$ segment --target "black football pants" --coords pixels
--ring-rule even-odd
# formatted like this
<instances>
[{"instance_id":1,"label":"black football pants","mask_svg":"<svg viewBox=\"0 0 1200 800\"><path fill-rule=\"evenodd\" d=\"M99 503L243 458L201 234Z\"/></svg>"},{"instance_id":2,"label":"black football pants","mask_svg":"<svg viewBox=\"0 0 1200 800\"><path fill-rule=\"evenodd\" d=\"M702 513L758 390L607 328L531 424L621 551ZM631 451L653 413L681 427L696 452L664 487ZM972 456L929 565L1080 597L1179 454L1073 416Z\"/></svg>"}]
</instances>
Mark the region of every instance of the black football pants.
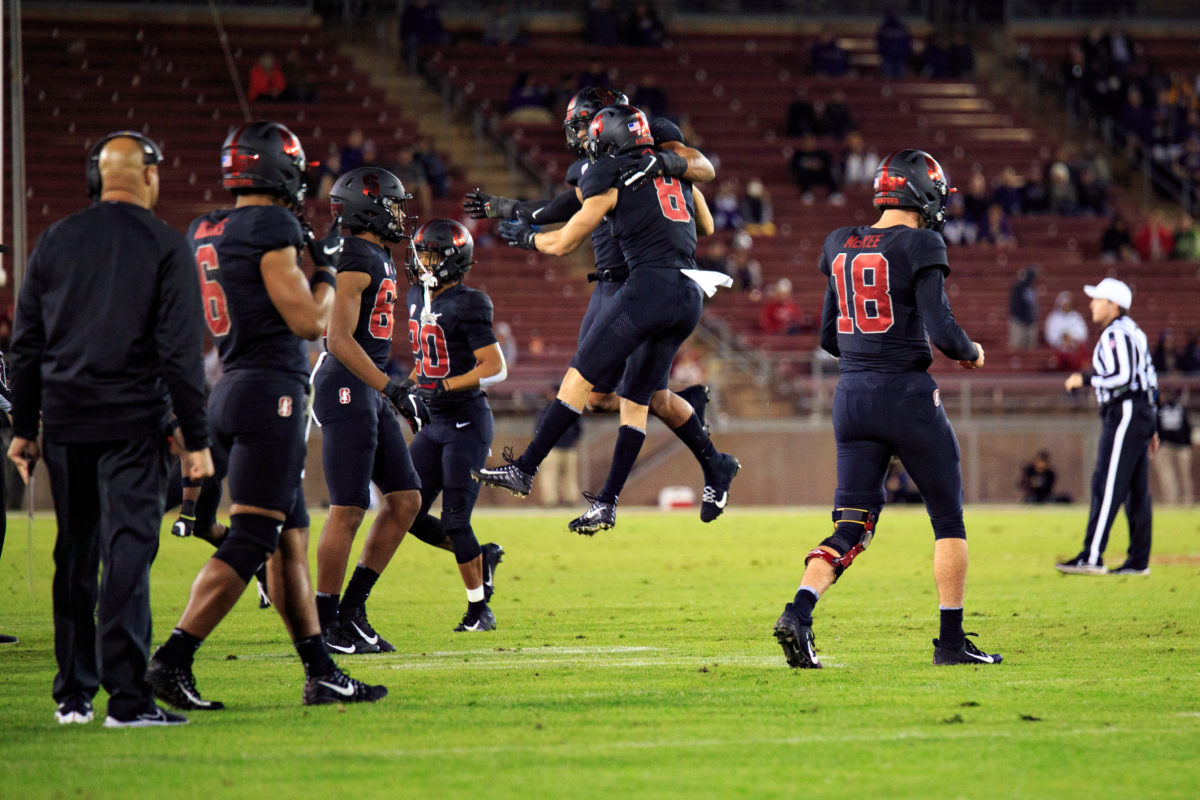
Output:
<instances>
[{"instance_id":1,"label":"black football pants","mask_svg":"<svg viewBox=\"0 0 1200 800\"><path fill-rule=\"evenodd\" d=\"M1103 426L1098 449L1097 464L1092 479L1091 509L1082 553L1089 564L1099 564L1106 547L1110 530L1120 506L1124 503L1130 531L1130 543L1126 558L1129 565L1141 569L1147 568L1151 549L1152 529L1152 505L1149 487L1149 444L1156 430L1156 413L1154 407L1144 400L1126 399L1106 406L1101 413Z\"/></svg>"}]
</instances>

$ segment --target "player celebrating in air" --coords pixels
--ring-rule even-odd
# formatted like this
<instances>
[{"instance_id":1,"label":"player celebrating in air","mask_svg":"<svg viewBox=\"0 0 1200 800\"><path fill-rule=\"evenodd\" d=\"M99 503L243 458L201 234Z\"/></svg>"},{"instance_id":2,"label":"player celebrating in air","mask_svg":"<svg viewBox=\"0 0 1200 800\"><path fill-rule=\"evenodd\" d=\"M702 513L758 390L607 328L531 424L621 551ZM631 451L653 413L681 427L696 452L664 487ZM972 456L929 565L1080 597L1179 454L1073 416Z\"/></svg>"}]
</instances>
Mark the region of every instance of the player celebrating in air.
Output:
<instances>
[{"instance_id":1,"label":"player celebrating in air","mask_svg":"<svg viewBox=\"0 0 1200 800\"><path fill-rule=\"evenodd\" d=\"M336 277L326 258L340 251L341 238L336 226L321 243L300 222L305 190L306 159L298 138L282 124L254 121L231 131L222 148L223 185L235 195L235 207L197 217L188 230L199 273L207 321L220 353L224 374L211 393L209 408L214 437L227 452L231 519L229 531L195 579L184 614L165 643L153 655L146 675L158 698L184 709L221 709L224 704L201 698L192 672L194 653L236 603L256 569L267 559L271 597L291 636L307 677L302 696L305 705L381 700L388 690L351 679L333 663L327 651L316 612L307 558L308 521L301 481L304 460L308 365L305 341L321 337L333 307ZM319 267L308 281L298 267L299 249L306 240Z\"/></svg>"},{"instance_id":2,"label":"player celebrating in air","mask_svg":"<svg viewBox=\"0 0 1200 800\"><path fill-rule=\"evenodd\" d=\"M607 481L584 514L570 523L570 530L586 535L614 526L617 500L644 441L651 395L664 386L674 355L700 319L702 295L729 281L727 276L696 270L694 255L698 225L711 232L712 219L703 203L696 205L691 183L684 178L660 176L639 192L638 179L661 159L643 112L621 104L596 113L589 128L588 143L591 165L580 181L582 205L561 230L538 234L524 221L501 222L500 235L526 249L562 256L573 251L600 225L610 225L631 274L591 322L559 390L558 401L549 408L524 454L504 466L472 472L482 482L505 488L521 497L528 494L539 463L581 412L597 380L623 370L619 387L621 424ZM735 458L716 451L694 415L690 416L686 436L693 439L711 485L714 472L726 479L716 507L724 508L728 484L739 467Z\"/></svg>"},{"instance_id":3,"label":"player celebrating in air","mask_svg":"<svg viewBox=\"0 0 1200 800\"><path fill-rule=\"evenodd\" d=\"M455 632L495 630L496 620L487 603L503 549L492 542L481 547L471 527L471 516L480 488L469 474L485 465L493 434L493 418L484 389L507 378L506 363L492 327L493 307L488 295L463 283L473 263L473 238L464 226L450 219L438 219L421 226L413 240L413 255L407 266L411 285L406 298L414 363L412 375L428 405L432 421L415 436L410 450L421 481L420 515L410 529L418 539L453 550L467 592L468 608ZM428 513L439 492L443 498L441 519Z\"/></svg>"},{"instance_id":4,"label":"player celebrating in air","mask_svg":"<svg viewBox=\"0 0 1200 800\"><path fill-rule=\"evenodd\" d=\"M316 604L327 646L336 653L392 652L395 648L375 631L366 617L368 594L391 559L420 508L420 483L395 414L411 419L414 433L429 419L422 400L385 374L394 330L394 304L397 297L396 268L387 244L405 241L406 201L412 197L394 174L376 167L359 167L338 178L330 193L331 212L347 234L338 267L338 284L326 340L327 352L322 355L314 374L314 416L322 431L322 465L332 505L319 541ZM370 502L370 485L373 481L382 494L383 506L371 526L358 563L338 605L353 540Z\"/></svg>"},{"instance_id":5,"label":"player celebrating in air","mask_svg":"<svg viewBox=\"0 0 1200 800\"><path fill-rule=\"evenodd\" d=\"M928 368L933 360L926 333L941 351L969 370L984 366L984 352L956 323L943 287L949 270L945 244L939 233L946 219L945 208L950 189L939 163L923 151L909 149L893 153L879 164L874 183L874 205L883 212L874 225L839 228L826 238L819 268L828 280L822 313L821 346L840 360L840 378L833 409L838 484L833 515L835 532L807 554L802 582L773 630L790 667L820 668L811 631L815 603L870 543L885 497L884 482L891 456L898 456L922 493L934 532L934 574L940 605L940 637L934 640L933 664L1000 663L1001 655L982 653L962 632L963 603L968 554L963 517L959 446Z\"/></svg>"},{"instance_id":6,"label":"player celebrating in air","mask_svg":"<svg viewBox=\"0 0 1200 800\"><path fill-rule=\"evenodd\" d=\"M601 88L588 88L573 96L564 123L568 148L579 158L568 169L567 182L573 187L548 202L536 201L522 202L475 192L467 194L462 207L474 217L520 218L539 225L566 221L582 207L581 179L591 164L585 151L588 124L603 107L626 103L624 96ZM727 503L729 486L739 466L733 457L719 457L708 436L703 419L708 389L700 385L689 387L677 394L668 390L666 375L650 397L649 412L660 419L689 447L702 467L706 479L701 510L702 521L709 522L721 514ZM665 119L654 119L649 125L658 153L628 162L623 179L635 184L663 176L707 183L716 176L711 164L701 152L685 146L679 128ZM598 225L591 235L597 269L587 277L589 281L598 281L580 328L578 342L581 346L587 333L628 277L629 267L609 224ZM616 412L620 403L615 391L624 369L623 363L597 377L585 405L591 411ZM694 202L702 205L704 197L695 191Z\"/></svg>"}]
</instances>

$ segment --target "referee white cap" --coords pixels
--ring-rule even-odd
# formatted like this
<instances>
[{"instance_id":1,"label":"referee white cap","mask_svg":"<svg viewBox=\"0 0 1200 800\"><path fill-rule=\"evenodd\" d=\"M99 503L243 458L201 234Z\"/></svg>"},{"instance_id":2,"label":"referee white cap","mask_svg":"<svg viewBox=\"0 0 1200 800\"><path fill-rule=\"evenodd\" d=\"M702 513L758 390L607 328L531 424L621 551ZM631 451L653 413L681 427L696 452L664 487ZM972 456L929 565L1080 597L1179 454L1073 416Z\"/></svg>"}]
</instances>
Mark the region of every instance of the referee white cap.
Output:
<instances>
[{"instance_id":1,"label":"referee white cap","mask_svg":"<svg viewBox=\"0 0 1200 800\"><path fill-rule=\"evenodd\" d=\"M1132 291L1127 284L1114 278L1105 278L1097 285L1085 285L1084 290L1089 297L1110 300L1122 308L1130 309L1132 300Z\"/></svg>"}]
</instances>

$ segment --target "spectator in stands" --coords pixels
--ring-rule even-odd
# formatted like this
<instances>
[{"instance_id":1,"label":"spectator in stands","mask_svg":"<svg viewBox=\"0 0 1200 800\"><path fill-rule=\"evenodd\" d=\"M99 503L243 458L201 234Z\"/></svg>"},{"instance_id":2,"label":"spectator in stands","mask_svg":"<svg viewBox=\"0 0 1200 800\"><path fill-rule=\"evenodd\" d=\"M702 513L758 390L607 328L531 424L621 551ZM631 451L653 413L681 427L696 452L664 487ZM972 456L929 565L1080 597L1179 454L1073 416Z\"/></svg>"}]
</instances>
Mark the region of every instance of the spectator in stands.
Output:
<instances>
[{"instance_id":1,"label":"spectator in stands","mask_svg":"<svg viewBox=\"0 0 1200 800\"><path fill-rule=\"evenodd\" d=\"M1187 338L1180 352L1176 363L1179 371L1186 373L1200 372L1200 334L1193 330L1188 333Z\"/></svg>"},{"instance_id":2,"label":"spectator in stands","mask_svg":"<svg viewBox=\"0 0 1200 800\"><path fill-rule=\"evenodd\" d=\"M1085 341L1088 335L1087 324L1081 313L1073 308L1072 297L1070 291L1062 291L1056 296L1054 308L1047 316L1044 330L1047 344L1053 348L1073 347L1080 342Z\"/></svg>"},{"instance_id":3,"label":"spectator in stands","mask_svg":"<svg viewBox=\"0 0 1200 800\"><path fill-rule=\"evenodd\" d=\"M280 95L279 99L283 101L309 104L319 102L318 88L315 73L302 62L299 50L291 49L286 53L282 66L285 88Z\"/></svg>"},{"instance_id":4,"label":"spectator in stands","mask_svg":"<svg viewBox=\"0 0 1200 800\"><path fill-rule=\"evenodd\" d=\"M831 77L844 77L850 70L849 52L838 44L835 35L831 32L826 32L821 34L811 47L810 55L813 74Z\"/></svg>"},{"instance_id":5,"label":"spectator in stands","mask_svg":"<svg viewBox=\"0 0 1200 800\"><path fill-rule=\"evenodd\" d=\"M1049 194L1046 186L1044 171L1040 162L1032 162L1024 178L1021 188L1021 205L1022 213L1028 215L1042 214L1049 210Z\"/></svg>"},{"instance_id":6,"label":"spectator in stands","mask_svg":"<svg viewBox=\"0 0 1200 800\"><path fill-rule=\"evenodd\" d=\"M577 85L578 90L594 87L599 88L608 88L611 83L611 78L607 70L601 66L600 62L594 60L589 63L588 68L580 73Z\"/></svg>"},{"instance_id":7,"label":"spectator in stands","mask_svg":"<svg viewBox=\"0 0 1200 800\"><path fill-rule=\"evenodd\" d=\"M656 77L653 73L645 73L640 80L630 99L632 104L643 111L651 118L667 116L668 102L666 91L658 83Z\"/></svg>"},{"instance_id":8,"label":"spectator in stands","mask_svg":"<svg viewBox=\"0 0 1200 800\"><path fill-rule=\"evenodd\" d=\"M753 299L761 299L762 277L762 271L761 264L750 256L750 251L753 246L753 238L743 231L735 235L733 242L732 273L738 286L742 291L750 293Z\"/></svg>"},{"instance_id":9,"label":"spectator in stands","mask_svg":"<svg viewBox=\"0 0 1200 800\"><path fill-rule=\"evenodd\" d=\"M337 148L331 143L323 160L316 164L316 199L321 200L328 200L331 189L342 172L340 164L340 154Z\"/></svg>"},{"instance_id":10,"label":"spectator in stands","mask_svg":"<svg viewBox=\"0 0 1200 800\"><path fill-rule=\"evenodd\" d=\"M951 77L958 79L974 76L975 71L975 58L973 50L965 34L956 32L948 49Z\"/></svg>"},{"instance_id":11,"label":"spectator in stands","mask_svg":"<svg viewBox=\"0 0 1200 800\"><path fill-rule=\"evenodd\" d=\"M1159 261L1168 259L1174 248L1174 234L1166 224L1162 212L1155 210L1150 213L1147 218L1137 229L1133 238L1134 245L1142 261Z\"/></svg>"},{"instance_id":12,"label":"spectator in stands","mask_svg":"<svg viewBox=\"0 0 1200 800\"><path fill-rule=\"evenodd\" d=\"M807 132L802 138L792 157L791 164L792 175L805 204L813 204L815 197L813 190L821 186L827 190L829 202L836 205L844 204L844 199L840 192L840 188L833 173L831 153L819 146L815 135Z\"/></svg>"},{"instance_id":13,"label":"spectator in stands","mask_svg":"<svg viewBox=\"0 0 1200 800\"><path fill-rule=\"evenodd\" d=\"M849 107L846 103L845 93L841 90L834 90L830 102L822 104L818 103L816 107L819 115L819 134L842 143L851 131L857 130L857 124Z\"/></svg>"},{"instance_id":14,"label":"spectator in stands","mask_svg":"<svg viewBox=\"0 0 1200 800\"><path fill-rule=\"evenodd\" d=\"M432 191L425 172L417 158L415 148L409 145L400 146L395 152L392 163L385 168L399 179L407 192L411 194L417 199L422 217L429 218L432 214Z\"/></svg>"},{"instance_id":15,"label":"spectator in stands","mask_svg":"<svg viewBox=\"0 0 1200 800\"><path fill-rule=\"evenodd\" d=\"M1170 328L1164 328L1160 332L1154 349L1152 353L1152 359L1156 372L1160 375L1178 371L1181 352L1177 346L1174 331Z\"/></svg>"},{"instance_id":16,"label":"spectator in stands","mask_svg":"<svg viewBox=\"0 0 1200 800\"><path fill-rule=\"evenodd\" d=\"M528 38L524 32L524 21L522 15L504 0L500 0L485 12L485 20L481 40L485 44L511 46L521 46L528 43Z\"/></svg>"},{"instance_id":17,"label":"spectator in stands","mask_svg":"<svg viewBox=\"0 0 1200 800\"><path fill-rule=\"evenodd\" d=\"M549 123L555 121L551 110L552 100L549 89L543 82L531 78L529 72L523 71L518 74L509 90L506 120L524 122L544 122Z\"/></svg>"},{"instance_id":18,"label":"spectator in stands","mask_svg":"<svg viewBox=\"0 0 1200 800\"><path fill-rule=\"evenodd\" d=\"M267 52L261 55L250 71L247 98L250 102L261 100L266 101L282 100L281 96L287 86L283 72L273 53Z\"/></svg>"},{"instance_id":19,"label":"spectator in stands","mask_svg":"<svg viewBox=\"0 0 1200 800\"><path fill-rule=\"evenodd\" d=\"M621 43L621 21L617 12L612 9L610 0L592 0L587 7L583 29L583 39L588 44L603 47L612 47Z\"/></svg>"},{"instance_id":20,"label":"spectator in stands","mask_svg":"<svg viewBox=\"0 0 1200 800\"><path fill-rule=\"evenodd\" d=\"M1004 166L997 178L991 196L991 202L1000 206L1007 215L1017 215L1023 212L1023 193L1024 181L1013 166Z\"/></svg>"},{"instance_id":21,"label":"spectator in stands","mask_svg":"<svg viewBox=\"0 0 1200 800\"><path fill-rule=\"evenodd\" d=\"M1172 259L1190 261L1200 261L1200 231L1195 226L1193 218L1184 211L1180 216L1179 222L1174 234L1174 246L1172 252Z\"/></svg>"},{"instance_id":22,"label":"spectator in stands","mask_svg":"<svg viewBox=\"0 0 1200 800\"><path fill-rule=\"evenodd\" d=\"M980 170L976 169L967 180L967 188L963 196L963 203L966 219L978 227L984 222L990 202L990 196L986 178Z\"/></svg>"},{"instance_id":23,"label":"spectator in stands","mask_svg":"<svg viewBox=\"0 0 1200 800\"><path fill-rule=\"evenodd\" d=\"M516 364L518 356L519 350L515 336L509 323L503 320L499 320L493 325L493 330L505 359L506 366L510 367Z\"/></svg>"},{"instance_id":24,"label":"spectator in stands","mask_svg":"<svg viewBox=\"0 0 1200 800\"><path fill-rule=\"evenodd\" d=\"M1125 149L1128 156L1133 157L1138 156L1151 146L1153 138L1153 110L1145 104L1142 92L1136 84L1127 89L1124 106L1119 115L1119 126L1126 136Z\"/></svg>"},{"instance_id":25,"label":"spectator in stands","mask_svg":"<svg viewBox=\"0 0 1200 800\"><path fill-rule=\"evenodd\" d=\"M748 182L740 202L741 214L745 230L752 236L773 236L777 230L773 220L773 207L770 195L760 178L754 177Z\"/></svg>"},{"instance_id":26,"label":"spectator in stands","mask_svg":"<svg viewBox=\"0 0 1200 800\"><path fill-rule=\"evenodd\" d=\"M977 228L974 222L967 218L963 198L956 194L950 196L947 206L947 220L941 234L949 245L966 245L975 244L977 237Z\"/></svg>"},{"instance_id":27,"label":"spectator in stands","mask_svg":"<svg viewBox=\"0 0 1200 800\"><path fill-rule=\"evenodd\" d=\"M806 86L802 84L796 87L796 97L788 106L785 121L785 135L792 137L798 137L808 133L818 133L820 127L814 104L808 99Z\"/></svg>"},{"instance_id":28,"label":"spectator in stands","mask_svg":"<svg viewBox=\"0 0 1200 800\"><path fill-rule=\"evenodd\" d=\"M415 159L424 173L424 177L429 184L434 197L441 198L446 196L448 191L448 170L445 163L435 148L433 140L426 135L418 141L418 146L414 152Z\"/></svg>"},{"instance_id":29,"label":"spectator in stands","mask_svg":"<svg viewBox=\"0 0 1200 800\"><path fill-rule=\"evenodd\" d=\"M377 146L373 139L364 139L362 150L363 158L361 166L368 167L378 167L380 164Z\"/></svg>"},{"instance_id":30,"label":"spectator in stands","mask_svg":"<svg viewBox=\"0 0 1200 800\"><path fill-rule=\"evenodd\" d=\"M1052 502L1063 503L1070 503L1072 498L1068 495L1055 495L1054 490L1056 479L1056 474L1050 463L1050 452L1043 450L1037 453L1032 461L1024 465L1019 485L1023 493L1023 502L1033 504L1043 504Z\"/></svg>"},{"instance_id":31,"label":"spectator in stands","mask_svg":"<svg viewBox=\"0 0 1200 800\"><path fill-rule=\"evenodd\" d=\"M654 8L650 3L640 2L634 6L626 22L625 31L625 40L627 44L637 47L662 47L667 40L665 29Z\"/></svg>"},{"instance_id":32,"label":"spectator in stands","mask_svg":"<svg viewBox=\"0 0 1200 800\"><path fill-rule=\"evenodd\" d=\"M448 41L439 12L429 0L409 0L402 11L399 22L399 38L406 55L414 56L416 48L425 45L437 45L444 44Z\"/></svg>"},{"instance_id":33,"label":"spectator in stands","mask_svg":"<svg viewBox=\"0 0 1200 800\"><path fill-rule=\"evenodd\" d=\"M1040 269L1038 265L1034 264L1019 271L1015 282L1010 290L1010 298L1008 324L1009 335L1008 340L1009 348L1013 350L1028 350L1038 346L1038 325L1039 317L1037 299L1036 283Z\"/></svg>"},{"instance_id":34,"label":"spectator in stands","mask_svg":"<svg viewBox=\"0 0 1200 800\"><path fill-rule=\"evenodd\" d=\"M1128 222L1122 214L1114 213L1110 218L1109 224L1102 234L1101 243L1101 260L1110 261L1137 262L1139 258L1137 251L1134 247Z\"/></svg>"},{"instance_id":35,"label":"spectator in stands","mask_svg":"<svg viewBox=\"0 0 1200 800\"><path fill-rule=\"evenodd\" d=\"M736 230L741 228L743 224L740 200L737 190L737 181L730 179L722 182L710 205L710 210L713 217L715 231Z\"/></svg>"},{"instance_id":36,"label":"spectator in stands","mask_svg":"<svg viewBox=\"0 0 1200 800\"><path fill-rule=\"evenodd\" d=\"M1066 216L1073 216L1077 214L1079 209L1078 194L1071 177L1070 170L1067 164L1057 160L1050 168L1050 182L1048 190L1049 200L1049 210L1051 214Z\"/></svg>"},{"instance_id":37,"label":"spectator in stands","mask_svg":"<svg viewBox=\"0 0 1200 800\"><path fill-rule=\"evenodd\" d=\"M977 242L982 243L988 243L1003 248L1015 247L1017 242L1013 233L1010 220L1003 208L998 204L994 203L989 206L984 221L978 225Z\"/></svg>"},{"instance_id":38,"label":"spectator in stands","mask_svg":"<svg viewBox=\"0 0 1200 800\"><path fill-rule=\"evenodd\" d=\"M1195 204L1197 198L1200 194L1200 132L1191 132L1185 141L1182 153L1173 166L1173 171L1181 185L1189 204Z\"/></svg>"},{"instance_id":39,"label":"spectator in stands","mask_svg":"<svg viewBox=\"0 0 1200 800\"><path fill-rule=\"evenodd\" d=\"M362 130L354 127L349 133L346 143L341 149L339 155L340 167L343 174L364 165L364 148L365 136Z\"/></svg>"},{"instance_id":40,"label":"spectator in stands","mask_svg":"<svg viewBox=\"0 0 1200 800\"><path fill-rule=\"evenodd\" d=\"M872 186L875 172L880 162L880 157L873 148L868 147L862 134L857 131L851 131L846 138L846 148L843 154L841 166L841 181L844 186Z\"/></svg>"},{"instance_id":41,"label":"spectator in stands","mask_svg":"<svg viewBox=\"0 0 1200 800\"><path fill-rule=\"evenodd\" d=\"M1094 171L1088 167L1084 167L1079 172L1077 192L1078 198L1078 207L1080 214L1088 216L1102 216L1108 213L1108 203L1107 188L1098 180Z\"/></svg>"},{"instance_id":42,"label":"spectator in stands","mask_svg":"<svg viewBox=\"0 0 1200 800\"><path fill-rule=\"evenodd\" d=\"M699 269L715 271L727 274L733 274L727 248L724 242L716 238L709 238L702 254L697 254L697 265Z\"/></svg>"},{"instance_id":43,"label":"spectator in stands","mask_svg":"<svg viewBox=\"0 0 1200 800\"><path fill-rule=\"evenodd\" d=\"M933 80L946 80L952 77L949 53L942 36L936 34L929 37L925 42L920 54L921 68L920 72L923 77Z\"/></svg>"},{"instance_id":44,"label":"spectator in stands","mask_svg":"<svg viewBox=\"0 0 1200 800\"><path fill-rule=\"evenodd\" d=\"M884 78L902 78L906 75L908 61L912 53L912 38L907 28L895 13L889 10L886 15L876 34L877 49L882 61L881 66L881 73Z\"/></svg>"},{"instance_id":45,"label":"spectator in stands","mask_svg":"<svg viewBox=\"0 0 1200 800\"><path fill-rule=\"evenodd\" d=\"M767 298L760 309L759 328L762 332L770 334L784 334L791 335L800 333L803 327L803 317L800 307L795 301L792 294L793 289L791 281L785 277L772 284L767 294Z\"/></svg>"},{"instance_id":46,"label":"spectator in stands","mask_svg":"<svg viewBox=\"0 0 1200 800\"><path fill-rule=\"evenodd\" d=\"M1190 506L1193 502L1192 453L1192 431L1187 407L1181 403L1177 389L1168 389L1162 393L1158 409L1157 430L1161 447L1152 460L1163 490L1163 500L1168 503L1178 503Z\"/></svg>"}]
</instances>

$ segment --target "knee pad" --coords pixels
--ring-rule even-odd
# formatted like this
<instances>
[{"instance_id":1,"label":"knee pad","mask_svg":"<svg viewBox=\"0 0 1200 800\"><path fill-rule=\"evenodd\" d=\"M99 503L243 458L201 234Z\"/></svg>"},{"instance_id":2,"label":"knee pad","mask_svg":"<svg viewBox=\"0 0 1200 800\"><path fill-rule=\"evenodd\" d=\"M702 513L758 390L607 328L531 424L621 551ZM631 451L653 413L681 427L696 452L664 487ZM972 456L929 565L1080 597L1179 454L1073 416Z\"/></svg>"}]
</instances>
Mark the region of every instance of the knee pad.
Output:
<instances>
[{"instance_id":1,"label":"knee pad","mask_svg":"<svg viewBox=\"0 0 1200 800\"><path fill-rule=\"evenodd\" d=\"M283 523L264 516L252 514L237 514L232 516L230 530L217 549L214 556L229 565L246 583L276 549Z\"/></svg>"},{"instance_id":2,"label":"knee pad","mask_svg":"<svg viewBox=\"0 0 1200 800\"><path fill-rule=\"evenodd\" d=\"M461 565L472 561L482 553L481 548L470 526L464 528L449 530L448 534L451 539L457 563Z\"/></svg>"},{"instance_id":3,"label":"knee pad","mask_svg":"<svg viewBox=\"0 0 1200 800\"><path fill-rule=\"evenodd\" d=\"M448 537L440 519L428 514L420 514L409 529L409 533L428 545L441 548L446 544Z\"/></svg>"},{"instance_id":4,"label":"knee pad","mask_svg":"<svg viewBox=\"0 0 1200 800\"><path fill-rule=\"evenodd\" d=\"M878 512L869 509L839 508L833 512L832 517L836 527L834 533L823 541L821 545L809 552L805 559L805 565L813 558L818 558L827 562L833 567L835 573L834 582L851 565L856 557L867 548L873 538ZM837 557L821 547L828 547L838 552Z\"/></svg>"}]
</instances>

